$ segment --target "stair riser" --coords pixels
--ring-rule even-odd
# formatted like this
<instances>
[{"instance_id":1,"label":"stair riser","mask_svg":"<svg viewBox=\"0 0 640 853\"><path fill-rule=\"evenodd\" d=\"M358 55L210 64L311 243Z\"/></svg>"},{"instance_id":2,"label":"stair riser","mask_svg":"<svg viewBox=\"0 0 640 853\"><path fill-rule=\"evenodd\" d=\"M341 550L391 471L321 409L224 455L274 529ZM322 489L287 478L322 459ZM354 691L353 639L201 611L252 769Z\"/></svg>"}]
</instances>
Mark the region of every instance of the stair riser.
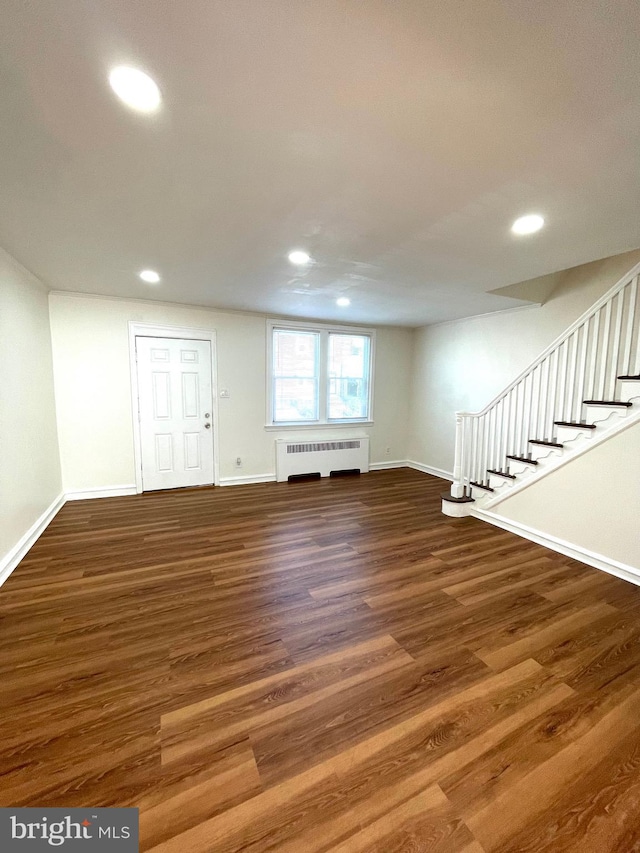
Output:
<instances>
[{"instance_id":1,"label":"stair riser","mask_svg":"<svg viewBox=\"0 0 640 853\"><path fill-rule=\"evenodd\" d=\"M530 454L534 460L542 460L550 456L556 456L562 454L562 449L541 445L530 444L529 446Z\"/></svg>"},{"instance_id":2,"label":"stair riser","mask_svg":"<svg viewBox=\"0 0 640 853\"><path fill-rule=\"evenodd\" d=\"M617 418L625 418L629 410L625 407L590 406L586 404L583 408L583 419L588 422L596 424L599 422L609 419L612 415Z\"/></svg>"},{"instance_id":3,"label":"stair riser","mask_svg":"<svg viewBox=\"0 0 640 853\"><path fill-rule=\"evenodd\" d=\"M630 401L636 398L640 398L640 381L627 381L618 381L618 398L622 401Z\"/></svg>"},{"instance_id":4,"label":"stair riser","mask_svg":"<svg viewBox=\"0 0 640 853\"><path fill-rule=\"evenodd\" d=\"M531 465L513 460L509 460L508 464L510 473L511 473L517 476L519 475L530 474L535 473L536 466Z\"/></svg>"},{"instance_id":5,"label":"stair riser","mask_svg":"<svg viewBox=\"0 0 640 853\"><path fill-rule=\"evenodd\" d=\"M489 484L492 488L502 490L505 488L509 488L515 481L492 474L489 474Z\"/></svg>"},{"instance_id":6,"label":"stair riser","mask_svg":"<svg viewBox=\"0 0 640 853\"><path fill-rule=\"evenodd\" d=\"M472 487L472 496L476 502L479 502L490 497L492 494L483 489L476 487Z\"/></svg>"},{"instance_id":7,"label":"stair riser","mask_svg":"<svg viewBox=\"0 0 640 853\"><path fill-rule=\"evenodd\" d=\"M556 440L560 443L571 442L578 437L588 439L592 437L594 430L574 428L575 427L568 427L556 426Z\"/></svg>"}]
</instances>

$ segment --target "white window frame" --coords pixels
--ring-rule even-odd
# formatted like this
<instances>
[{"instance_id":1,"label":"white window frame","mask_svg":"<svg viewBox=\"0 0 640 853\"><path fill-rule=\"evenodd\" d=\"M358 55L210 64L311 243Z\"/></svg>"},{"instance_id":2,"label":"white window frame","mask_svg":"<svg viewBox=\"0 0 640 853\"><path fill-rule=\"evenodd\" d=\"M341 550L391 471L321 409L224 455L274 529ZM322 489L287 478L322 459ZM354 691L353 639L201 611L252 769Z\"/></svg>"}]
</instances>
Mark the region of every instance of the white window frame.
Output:
<instances>
[{"instance_id":1,"label":"white window frame","mask_svg":"<svg viewBox=\"0 0 640 853\"><path fill-rule=\"evenodd\" d=\"M375 330L371 328L269 319L267 323L267 369L266 373L267 429L293 429L339 427L354 425L373 425L373 420L375 349ZM273 380L273 339L275 330L314 332L320 335L318 359L319 372L318 377L319 398L318 402L319 416L317 420L312 420L285 422L274 421ZM368 336L370 340L369 351L368 404L367 409L369 415L365 418L331 419L327 418L329 391L328 358L329 334L348 334Z\"/></svg>"}]
</instances>

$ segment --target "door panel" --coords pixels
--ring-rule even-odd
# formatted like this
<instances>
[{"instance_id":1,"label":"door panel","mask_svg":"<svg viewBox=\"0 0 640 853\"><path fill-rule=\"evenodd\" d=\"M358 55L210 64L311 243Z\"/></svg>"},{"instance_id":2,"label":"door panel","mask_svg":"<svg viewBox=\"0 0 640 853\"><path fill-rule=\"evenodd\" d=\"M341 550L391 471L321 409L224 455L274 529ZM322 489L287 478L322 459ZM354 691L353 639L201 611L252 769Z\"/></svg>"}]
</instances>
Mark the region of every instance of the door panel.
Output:
<instances>
[{"instance_id":1,"label":"door panel","mask_svg":"<svg viewBox=\"0 0 640 853\"><path fill-rule=\"evenodd\" d=\"M136 349L143 490L150 490L212 484L214 479L213 468L211 347L208 341L157 338L136 336Z\"/></svg>"},{"instance_id":2,"label":"door panel","mask_svg":"<svg viewBox=\"0 0 640 853\"><path fill-rule=\"evenodd\" d=\"M185 419L193 418L197 419L201 416L199 394L199 377L197 373L193 372L182 372L182 414Z\"/></svg>"},{"instance_id":3,"label":"door panel","mask_svg":"<svg viewBox=\"0 0 640 853\"><path fill-rule=\"evenodd\" d=\"M155 472L173 472L173 438L171 434L161 434L155 433L155 447L156 451L155 458Z\"/></svg>"},{"instance_id":4,"label":"door panel","mask_svg":"<svg viewBox=\"0 0 640 853\"><path fill-rule=\"evenodd\" d=\"M152 376L153 400L153 418L155 421L164 420L169 420L171 416L170 383L171 377L169 372L163 372L153 371Z\"/></svg>"}]
</instances>

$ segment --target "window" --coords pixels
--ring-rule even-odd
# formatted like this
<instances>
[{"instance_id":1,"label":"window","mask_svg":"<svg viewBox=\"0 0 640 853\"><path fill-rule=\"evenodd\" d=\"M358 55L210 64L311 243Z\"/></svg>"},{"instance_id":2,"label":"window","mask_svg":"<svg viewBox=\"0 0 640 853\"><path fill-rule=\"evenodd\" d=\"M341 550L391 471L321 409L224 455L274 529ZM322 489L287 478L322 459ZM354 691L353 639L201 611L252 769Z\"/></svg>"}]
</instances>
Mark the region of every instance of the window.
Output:
<instances>
[{"instance_id":1,"label":"window","mask_svg":"<svg viewBox=\"0 0 640 853\"><path fill-rule=\"evenodd\" d=\"M329 332L328 337L329 350L328 365L329 392L328 397L328 419L364 419L368 418L369 391L368 386L370 337L366 335L343 334Z\"/></svg>"},{"instance_id":2,"label":"window","mask_svg":"<svg viewBox=\"0 0 640 853\"><path fill-rule=\"evenodd\" d=\"M317 421L319 416L318 395L318 368L319 334L292 330L276 329L273 336L273 420L278 422L299 421Z\"/></svg>"},{"instance_id":3,"label":"window","mask_svg":"<svg viewBox=\"0 0 640 853\"><path fill-rule=\"evenodd\" d=\"M321 424L370 421L371 417L371 366L373 358L373 331L336 327L321 327L310 324L279 323L274 321L269 323L270 355L269 424L276 425Z\"/></svg>"}]
</instances>

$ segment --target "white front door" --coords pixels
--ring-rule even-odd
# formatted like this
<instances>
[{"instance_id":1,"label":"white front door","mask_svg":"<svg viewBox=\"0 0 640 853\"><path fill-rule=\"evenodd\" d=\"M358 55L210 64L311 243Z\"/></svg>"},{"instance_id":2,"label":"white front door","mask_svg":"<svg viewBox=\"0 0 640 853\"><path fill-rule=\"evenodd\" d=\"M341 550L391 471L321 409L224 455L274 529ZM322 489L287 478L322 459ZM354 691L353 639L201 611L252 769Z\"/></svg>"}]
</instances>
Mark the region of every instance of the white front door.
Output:
<instances>
[{"instance_id":1,"label":"white front door","mask_svg":"<svg viewBox=\"0 0 640 853\"><path fill-rule=\"evenodd\" d=\"M143 491L214 484L211 352L211 346L209 341L136 336L136 351Z\"/></svg>"}]
</instances>

